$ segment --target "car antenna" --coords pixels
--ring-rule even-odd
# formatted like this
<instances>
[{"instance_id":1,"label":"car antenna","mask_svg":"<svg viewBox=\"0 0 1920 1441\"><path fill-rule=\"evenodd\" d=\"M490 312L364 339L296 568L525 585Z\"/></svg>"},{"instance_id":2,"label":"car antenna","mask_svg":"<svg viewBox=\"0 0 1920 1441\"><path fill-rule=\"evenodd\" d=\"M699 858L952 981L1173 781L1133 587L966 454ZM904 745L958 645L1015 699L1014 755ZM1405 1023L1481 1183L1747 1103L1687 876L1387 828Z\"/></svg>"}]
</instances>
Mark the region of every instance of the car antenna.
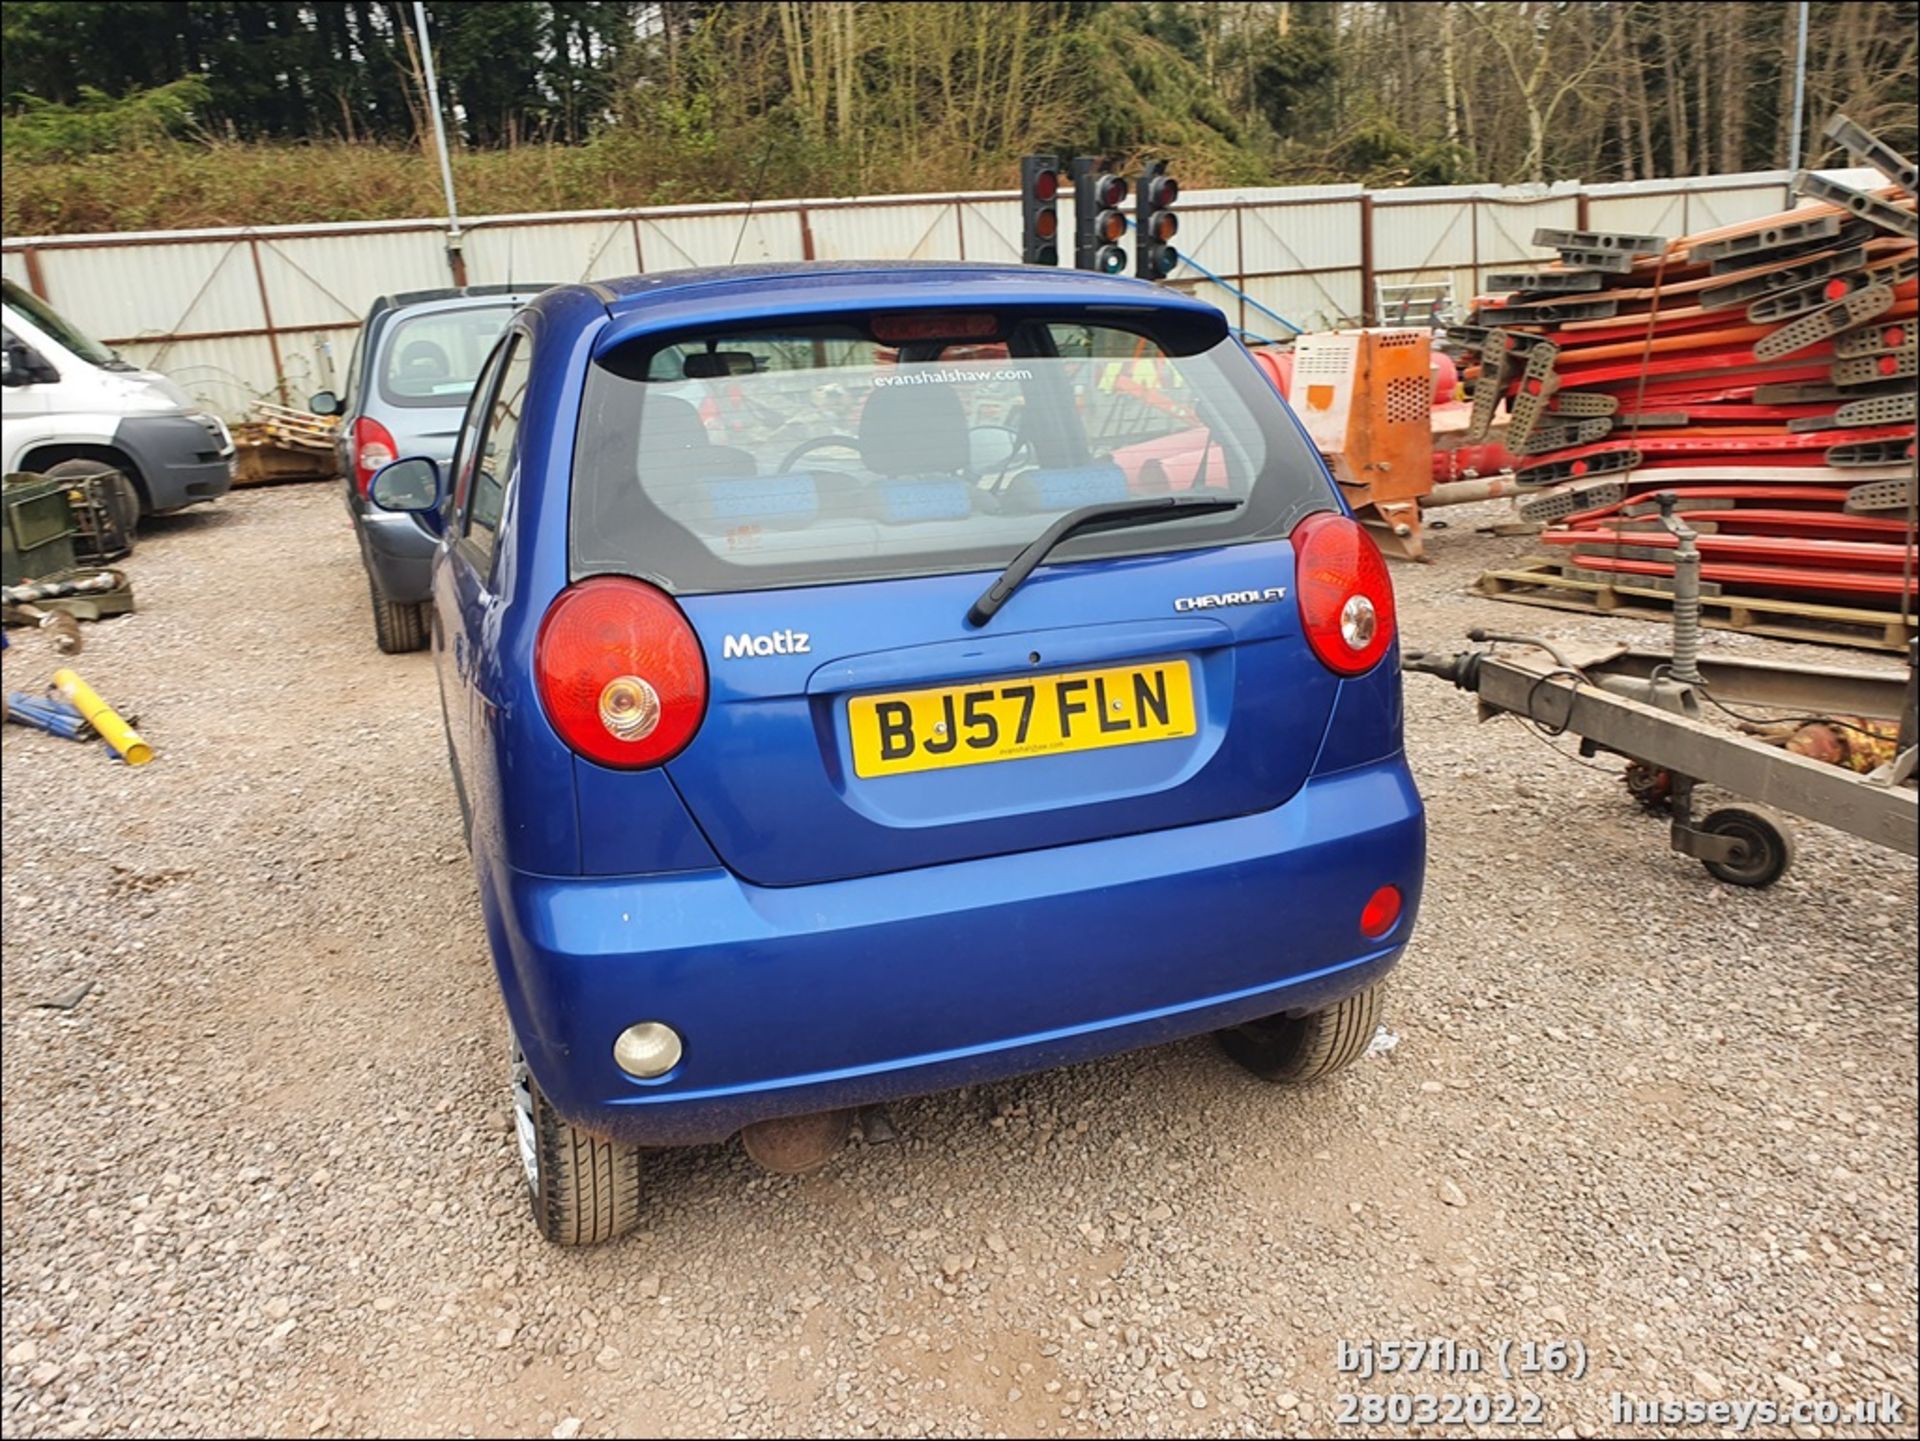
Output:
<instances>
[{"instance_id":1,"label":"car antenna","mask_svg":"<svg viewBox=\"0 0 1920 1441\"><path fill-rule=\"evenodd\" d=\"M748 204L728 262L729 266L733 265L737 260L738 253L759 196L773 145L773 138L770 133L763 149L761 160L749 198Z\"/></svg>"}]
</instances>

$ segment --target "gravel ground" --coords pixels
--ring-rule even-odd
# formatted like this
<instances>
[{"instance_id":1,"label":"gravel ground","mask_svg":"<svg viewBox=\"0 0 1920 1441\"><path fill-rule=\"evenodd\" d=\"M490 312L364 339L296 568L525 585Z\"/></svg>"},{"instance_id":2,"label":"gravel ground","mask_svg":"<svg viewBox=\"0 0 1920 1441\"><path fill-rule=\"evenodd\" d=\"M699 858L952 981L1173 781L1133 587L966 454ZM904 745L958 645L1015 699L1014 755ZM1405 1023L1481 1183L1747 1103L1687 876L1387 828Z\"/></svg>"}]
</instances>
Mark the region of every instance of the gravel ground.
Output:
<instances>
[{"instance_id":1,"label":"gravel ground","mask_svg":"<svg viewBox=\"0 0 1920 1441\"><path fill-rule=\"evenodd\" d=\"M1568 762L1510 720L1476 727L1470 699L1431 677L1409 678L1409 750L1431 809L1432 873L1417 938L1390 997L1396 1048L1315 1089L1265 1088L1200 1041L893 1107L900 1135L796 1181L759 1174L736 1144L660 1155L649 1230L615 1247L575 1254L545 1247L525 1214L506 1108L504 1033L447 776L428 658L377 655L353 541L331 487L253 491L151 528L133 562L142 613L90 629L81 672L139 714L160 759L136 774L84 748L9 726L4 744L4 1281L0 1285L5 1434L1253 1434L1325 1432L1348 1394L1537 1393L1544 1434L1618 1434L1609 1396L1746 1400L1902 1398L1900 1422L1823 1433L1912 1434L1916 1373L1916 870L1908 860L1805 825L1797 868L1771 893L1735 892L1666 850L1662 826L1628 807L1616 778ZM1656 641L1658 631L1481 601L1464 587L1525 544L1473 533L1485 510L1456 513L1431 566L1397 568L1408 645L1450 648L1472 624ZM1342 1376L1338 1341L1444 1336L1492 1357L1500 1340L1583 1342L1585 1376ZM5 685L33 691L56 662L39 637L15 633ZM1716 638L1758 654L1830 658L1812 648ZM43 1004L83 981L94 989L70 1011Z\"/></svg>"}]
</instances>

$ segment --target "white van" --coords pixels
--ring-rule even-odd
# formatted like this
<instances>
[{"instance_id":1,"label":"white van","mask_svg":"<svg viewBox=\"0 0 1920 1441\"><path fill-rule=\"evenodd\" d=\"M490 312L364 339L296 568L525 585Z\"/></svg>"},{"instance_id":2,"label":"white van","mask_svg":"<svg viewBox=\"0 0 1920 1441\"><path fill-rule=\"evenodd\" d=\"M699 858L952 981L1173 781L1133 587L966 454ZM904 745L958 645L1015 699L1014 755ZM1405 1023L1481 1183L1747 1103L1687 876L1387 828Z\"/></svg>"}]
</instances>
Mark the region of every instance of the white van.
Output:
<instances>
[{"instance_id":1,"label":"white van","mask_svg":"<svg viewBox=\"0 0 1920 1441\"><path fill-rule=\"evenodd\" d=\"M186 392L161 374L138 369L70 324L32 293L10 281L0 280L3 355L0 359L0 447L6 474L23 471L72 475L108 468L123 472L134 487L143 514L165 513L218 498L231 488L235 445L223 420L197 408Z\"/></svg>"}]
</instances>

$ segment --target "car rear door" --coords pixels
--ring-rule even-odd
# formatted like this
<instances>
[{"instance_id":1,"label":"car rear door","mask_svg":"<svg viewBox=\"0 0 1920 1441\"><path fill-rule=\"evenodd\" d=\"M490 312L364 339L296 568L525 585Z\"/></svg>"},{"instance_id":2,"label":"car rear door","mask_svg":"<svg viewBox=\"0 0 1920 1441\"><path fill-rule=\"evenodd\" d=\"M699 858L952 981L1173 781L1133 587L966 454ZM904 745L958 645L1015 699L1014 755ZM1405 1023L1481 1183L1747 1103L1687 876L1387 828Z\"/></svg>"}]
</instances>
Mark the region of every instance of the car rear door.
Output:
<instances>
[{"instance_id":1,"label":"car rear door","mask_svg":"<svg viewBox=\"0 0 1920 1441\"><path fill-rule=\"evenodd\" d=\"M470 827L496 814L495 788L487 783L487 732L475 719L499 699L498 661L485 653L488 614L496 602L493 578L500 522L517 452L516 437L531 352L523 331L509 330L481 370L456 443L442 559L435 569L433 646L455 775Z\"/></svg>"},{"instance_id":2,"label":"car rear door","mask_svg":"<svg viewBox=\"0 0 1920 1441\"><path fill-rule=\"evenodd\" d=\"M334 443L338 472L343 481L350 508L358 497L354 474L353 436L355 421L364 411L366 398L365 379L367 354L370 346L374 344L381 321L388 312L377 305L356 333L340 395L339 421L335 428Z\"/></svg>"},{"instance_id":3,"label":"car rear door","mask_svg":"<svg viewBox=\"0 0 1920 1441\"><path fill-rule=\"evenodd\" d=\"M1292 554L1285 541L1191 556L1063 566L1028 583L989 634L971 632L962 619L989 576L948 576L736 597L690 597L685 607L706 649L712 685L706 724L668 773L718 854L744 878L771 885L829 880L1156 830L1267 809L1289 798L1307 776L1322 741L1338 683L1309 654L1291 606ZM1178 603L1204 591L1245 595L1249 603L1210 613L1179 613ZM767 653L787 637L803 654Z\"/></svg>"}]
</instances>

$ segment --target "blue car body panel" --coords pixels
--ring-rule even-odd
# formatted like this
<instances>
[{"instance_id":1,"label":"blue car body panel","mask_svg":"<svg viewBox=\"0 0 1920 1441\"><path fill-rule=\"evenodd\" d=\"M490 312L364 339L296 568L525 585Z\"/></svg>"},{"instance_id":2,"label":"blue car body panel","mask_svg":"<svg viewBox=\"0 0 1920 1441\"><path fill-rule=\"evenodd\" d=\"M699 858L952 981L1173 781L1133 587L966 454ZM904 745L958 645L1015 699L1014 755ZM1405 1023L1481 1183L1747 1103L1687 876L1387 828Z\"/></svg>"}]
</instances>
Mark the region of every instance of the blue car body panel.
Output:
<instances>
[{"instance_id":1,"label":"blue car body panel","mask_svg":"<svg viewBox=\"0 0 1920 1441\"><path fill-rule=\"evenodd\" d=\"M744 879L766 885L804 884L889 868L904 842L921 865L1205 821L1277 805L1300 786L1318 752L1337 681L1306 649L1294 607L1271 603L1177 617L1172 604L1180 595L1260 589L1292 583L1292 549L1282 541L1054 567L1033 576L986 629L969 634L962 618L994 575L976 572L914 578L912 605L889 604L903 581L688 597L682 604L709 648L710 701L701 732L666 771L683 794L703 797L698 817L712 845ZM852 774L842 714L851 693L1098 667L1138 658L1184 660L1192 673L1200 724L1195 737L1104 752L1092 779L1084 752L861 781ZM815 649L840 658L821 666L816 655L776 656L728 665L721 662L724 637L763 626L769 614L808 632ZM812 746L766 750L756 738L792 733Z\"/></svg>"},{"instance_id":2,"label":"blue car body panel","mask_svg":"<svg viewBox=\"0 0 1920 1441\"><path fill-rule=\"evenodd\" d=\"M1405 767L1396 760L1309 781L1285 806L1231 820L806 887L758 888L719 868L658 877L593 880L525 876L487 867L496 906L489 918L510 1014L533 1069L556 1108L604 1133L657 1145L716 1141L754 1120L976 1083L1220 1028L1276 1012L1313 1010L1379 978L1397 960L1419 899L1424 862L1423 812ZM682 1065L659 1082L635 1082L612 1065L613 1036L639 1015L668 1021L688 1038ZM1399 929L1378 943L1361 938L1356 919L1379 884L1398 883L1407 899Z\"/></svg>"},{"instance_id":3,"label":"blue car body panel","mask_svg":"<svg viewBox=\"0 0 1920 1441\"><path fill-rule=\"evenodd\" d=\"M490 559L480 564L450 536L433 559L434 651L490 941L510 1016L535 1078L561 1114L589 1130L654 1145L719 1140L748 1122L1018 1073L1335 1001L1386 973L1415 923L1424 866L1424 815L1402 753L1397 652L1359 678L1336 678L1308 649L1293 600L1293 551L1285 539L1043 566L984 630L962 623L992 571L678 597L708 656L708 713L690 745L662 768L617 772L574 755L547 721L534 680L535 639L548 606L568 586L571 467L588 365L635 336L738 321L898 309L1098 306L1220 322L1210 307L1148 285L1031 268L886 265L695 272L549 290L514 319L535 355L520 419L517 466ZM1076 754L864 780L853 775L842 720L849 694L1174 657L1192 666L1199 732L1176 741ZM684 1060L664 1078L640 1083L612 1065L613 1036L643 1019L666 1020L686 1038ZM723 661L724 637L788 626L811 633L809 653ZM1378 941L1360 935L1359 910L1378 885L1397 884L1406 902L1398 928ZM1183 595L1286 588L1286 602L1176 614ZM1344 506L1314 460L1328 510Z\"/></svg>"}]
</instances>

